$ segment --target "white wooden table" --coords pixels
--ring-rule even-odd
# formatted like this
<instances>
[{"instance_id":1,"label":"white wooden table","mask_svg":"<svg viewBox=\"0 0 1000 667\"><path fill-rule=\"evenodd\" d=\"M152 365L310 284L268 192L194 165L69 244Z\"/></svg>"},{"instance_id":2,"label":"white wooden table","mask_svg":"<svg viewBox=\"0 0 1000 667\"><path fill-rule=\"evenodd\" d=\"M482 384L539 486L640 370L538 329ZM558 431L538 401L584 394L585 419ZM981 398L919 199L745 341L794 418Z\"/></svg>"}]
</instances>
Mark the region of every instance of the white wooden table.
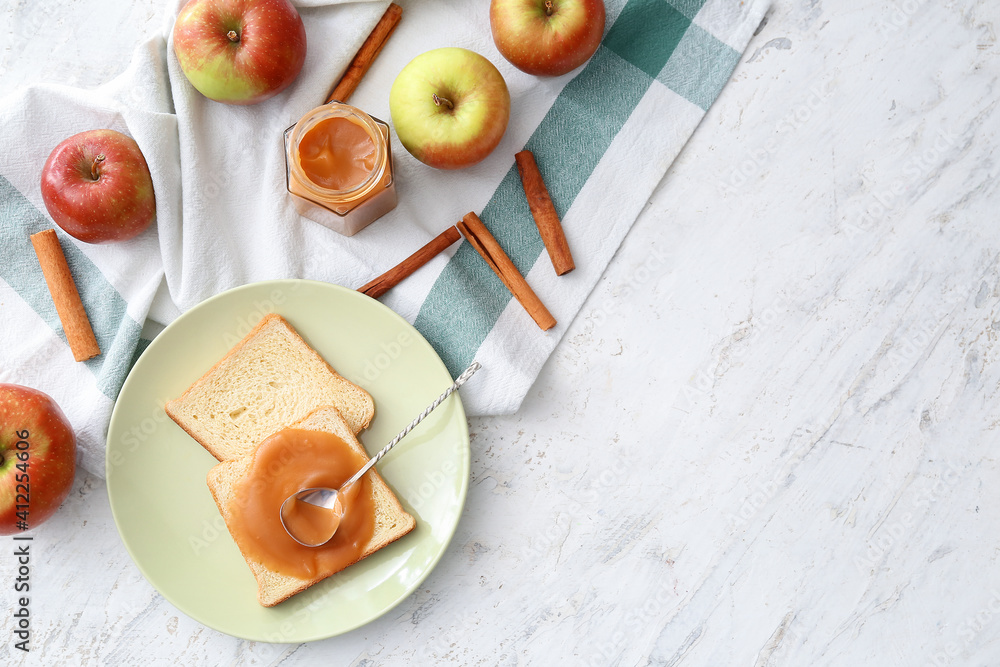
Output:
<instances>
[{"instance_id":1,"label":"white wooden table","mask_svg":"<svg viewBox=\"0 0 1000 667\"><path fill-rule=\"evenodd\" d=\"M874 0L778 0L722 95L672 168L516 415L472 420L472 481L462 521L446 555L418 592L382 618L345 636L299 646L245 642L204 627L179 612L146 582L121 545L101 480L82 473L62 510L35 535L31 653L14 651L10 613L0 623L0 663L43 665L577 664L736 665L1000 665L1000 465L1000 403L1000 239L999 138L1000 7L988 0L878 2ZM164 25L161 2L1 1L0 6L0 96L38 79L93 87L125 69L131 48ZM14 609L10 539L0 557L3 609Z\"/></svg>"}]
</instances>

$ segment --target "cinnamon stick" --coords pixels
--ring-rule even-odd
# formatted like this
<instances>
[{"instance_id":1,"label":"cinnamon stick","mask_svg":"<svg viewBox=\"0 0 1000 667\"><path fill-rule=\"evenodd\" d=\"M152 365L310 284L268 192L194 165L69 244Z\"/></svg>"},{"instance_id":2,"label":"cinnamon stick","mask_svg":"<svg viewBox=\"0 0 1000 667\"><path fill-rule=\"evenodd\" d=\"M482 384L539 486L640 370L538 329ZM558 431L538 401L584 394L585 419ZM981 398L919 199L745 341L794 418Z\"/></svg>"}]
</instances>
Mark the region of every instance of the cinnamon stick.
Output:
<instances>
[{"instance_id":1,"label":"cinnamon stick","mask_svg":"<svg viewBox=\"0 0 1000 667\"><path fill-rule=\"evenodd\" d=\"M478 252L543 331L555 327L556 321L520 273L496 240L475 213L470 212L456 225L466 239Z\"/></svg>"},{"instance_id":2,"label":"cinnamon stick","mask_svg":"<svg viewBox=\"0 0 1000 667\"><path fill-rule=\"evenodd\" d=\"M358 51L340 80L327 97L326 103L333 101L346 102L354 91L369 68L380 52L400 21L402 9L398 4L391 3Z\"/></svg>"},{"instance_id":3,"label":"cinnamon stick","mask_svg":"<svg viewBox=\"0 0 1000 667\"><path fill-rule=\"evenodd\" d=\"M76 361L84 361L100 354L100 350L70 271L63 251L54 229L50 229L31 235L30 239L37 255L46 282L70 347Z\"/></svg>"},{"instance_id":4,"label":"cinnamon stick","mask_svg":"<svg viewBox=\"0 0 1000 667\"><path fill-rule=\"evenodd\" d=\"M523 150L514 156L531 212L553 266L557 275L563 275L574 269L575 265L560 221L532 152L528 150Z\"/></svg>"},{"instance_id":5,"label":"cinnamon stick","mask_svg":"<svg viewBox=\"0 0 1000 667\"><path fill-rule=\"evenodd\" d=\"M460 238L460 234L456 226L451 226L396 266L358 289L356 290L376 299L410 275Z\"/></svg>"}]
</instances>

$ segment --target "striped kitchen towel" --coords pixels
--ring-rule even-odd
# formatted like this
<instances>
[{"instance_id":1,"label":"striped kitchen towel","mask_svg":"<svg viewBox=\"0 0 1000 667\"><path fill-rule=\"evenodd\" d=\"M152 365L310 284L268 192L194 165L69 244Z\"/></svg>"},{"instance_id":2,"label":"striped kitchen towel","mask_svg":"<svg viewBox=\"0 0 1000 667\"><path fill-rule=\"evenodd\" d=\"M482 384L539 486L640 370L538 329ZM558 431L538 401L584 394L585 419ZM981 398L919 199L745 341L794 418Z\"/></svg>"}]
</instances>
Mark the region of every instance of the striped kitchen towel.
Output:
<instances>
[{"instance_id":1,"label":"striped kitchen towel","mask_svg":"<svg viewBox=\"0 0 1000 667\"><path fill-rule=\"evenodd\" d=\"M608 23L602 44L588 64L560 78L535 78L514 69L497 53L489 33L488 3L438 0L407 4L401 24L350 102L388 121L388 91L397 72L417 54L442 46L464 46L487 56L503 73L512 97L510 126L498 149L479 165L455 172L439 172L417 162L394 141L399 208L353 237L345 238L296 214L285 194L282 131L323 99L388 2L348 3L298 1L309 41L306 64L296 83L277 97L252 107L225 106L203 99L185 80L172 53L170 31L180 2L170 8L162 35L138 47L125 74L95 91L52 86L33 86L0 102L0 299L5 313L0 324L0 381L26 384L50 393L62 405L79 433L83 467L102 476L104 443L111 408L130 366L158 327L208 297L235 286L264 279L298 277L357 287L394 265L469 211L477 212L558 321L556 328L542 333L471 247L464 243L434 260L381 299L417 327L456 375L474 357L485 365L476 391L462 397L470 414L501 414L516 411L543 364L583 304L646 201L725 84L769 6L768 0L607 0ZM150 164L157 198L157 226L123 244L91 246L59 233L104 354L82 365L73 362L27 236L51 225L41 200L38 177L48 151L68 135L99 126L117 129L135 137ZM578 268L562 277L555 276L528 209L512 157L523 147L533 151L563 223Z\"/></svg>"}]
</instances>

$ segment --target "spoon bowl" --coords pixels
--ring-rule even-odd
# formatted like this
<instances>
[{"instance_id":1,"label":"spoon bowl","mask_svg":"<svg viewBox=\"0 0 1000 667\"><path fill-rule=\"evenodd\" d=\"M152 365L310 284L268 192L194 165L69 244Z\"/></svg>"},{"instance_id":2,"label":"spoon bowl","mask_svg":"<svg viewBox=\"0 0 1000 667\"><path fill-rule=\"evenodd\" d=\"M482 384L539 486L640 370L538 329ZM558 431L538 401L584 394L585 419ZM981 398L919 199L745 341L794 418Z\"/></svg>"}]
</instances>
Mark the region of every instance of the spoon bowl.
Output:
<instances>
[{"instance_id":1,"label":"spoon bowl","mask_svg":"<svg viewBox=\"0 0 1000 667\"><path fill-rule=\"evenodd\" d=\"M308 547L316 547L327 543L336 532L345 512L341 491L347 491L346 486L338 490L321 487L306 488L291 495L283 501L280 510L280 520L287 533L298 543Z\"/></svg>"}]
</instances>

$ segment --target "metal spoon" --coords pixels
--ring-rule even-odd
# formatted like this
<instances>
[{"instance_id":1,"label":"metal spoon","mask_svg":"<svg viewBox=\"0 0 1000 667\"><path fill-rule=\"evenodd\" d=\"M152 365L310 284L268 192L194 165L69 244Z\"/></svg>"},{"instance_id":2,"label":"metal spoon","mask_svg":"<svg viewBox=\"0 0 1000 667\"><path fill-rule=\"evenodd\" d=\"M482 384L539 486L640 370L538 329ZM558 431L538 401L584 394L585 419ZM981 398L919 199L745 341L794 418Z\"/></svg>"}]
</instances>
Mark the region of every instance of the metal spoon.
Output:
<instances>
[{"instance_id":1,"label":"metal spoon","mask_svg":"<svg viewBox=\"0 0 1000 667\"><path fill-rule=\"evenodd\" d=\"M474 360L471 365L438 397L419 415L414 419L355 474L337 489L321 487L314 487L303 489L292 494L282 503L280 510L280 519L283 527L296 542L309 547L321 546L330 540L336 532L345 511L340 496L346 489L356 482L391 449L436 408L471 377L482 366ZM332 514L330 526L332 530L319 541L310 541L302 536L294 534L286 523L286 514L296 502L303 502L330 510Z\"/></svg>"}]
</instances>

